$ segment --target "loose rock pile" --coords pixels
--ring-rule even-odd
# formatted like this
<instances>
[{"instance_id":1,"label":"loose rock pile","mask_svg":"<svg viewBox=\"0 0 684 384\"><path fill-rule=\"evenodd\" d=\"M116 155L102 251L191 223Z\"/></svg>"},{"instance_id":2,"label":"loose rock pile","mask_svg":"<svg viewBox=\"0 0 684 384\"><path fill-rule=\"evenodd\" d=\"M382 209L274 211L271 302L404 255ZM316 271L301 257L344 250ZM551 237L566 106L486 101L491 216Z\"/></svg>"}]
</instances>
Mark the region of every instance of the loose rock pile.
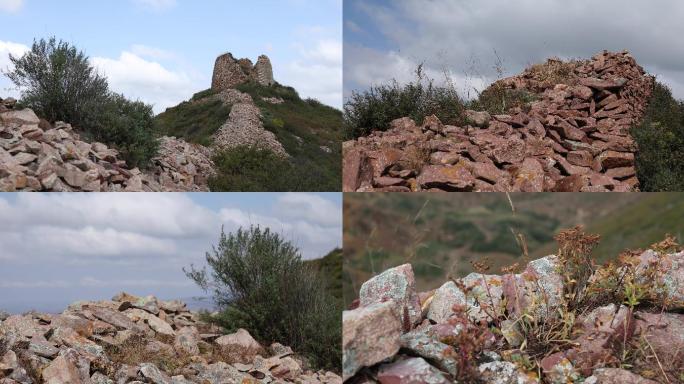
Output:
<instances>
[{"instance_id":1,"label":"loose rock pile","mask_svg":"<svg viewBox=\"0 0 684 384\"><path fill-rule=\"evenodd\" d=\"M197 313L188 311L184 303L177 301L161 301L152 296L138 297L121 292L110 301L88 302L75 302L59 315L37 313L0 317L0 384L30 384L43 382L51 384L71 384L144 383L167 384L199 383L204 384L247 383L342 383L341 377L329 372L315 372L305 369L306 364L288 347L275 343L265 349L243 329L228 335L222 335L218 327L201 322Z\"/></svg>"},{"instance_id":2,"label":"loose rock pile","mask_svg":"<svg viewBox=\"0 0 684 384\"><path fill-rule=\"evenodd\" d=\"M280 156L287 157L288 155L284 148L273 133L265 129L262 122L260 109L256 105L250 95L234 89L227 89L212 97L218 98L226 104L232 106L228 120L220 127L214 135L212 148L216 150L222 150L234 148L238 146L258 146L269 149Z\"/></svg>"},{"instance_id":3,"label":"loose rock pile","mask_svg":"<svg viewBox=\"0 0 684 384\"><path fill-rule=\"evenodd\" d=\"M636 145L629 133L630 126L642 119L654 82L627 52L613 53L603 51L587 61L566 63L571 72L560 83L546 81L530 68L518 76L501 80L492 86L504 90L523 90L537 95L538 99L525 108L511 107L506 115L494 115L481 111L466 111L467 125L461 127L442 124L435 115L425 118L420 127L410 118L395 119L388 130L344 143L343 191L636 191L639 186L634 167ZM546 66L560 65L557 61L550 60Z\"/></svg>"},{"instance_id":4,"label":"loose rock pile","mask_svg":"<svg viewBox=\"0 0 684 384\"><path fill-rule=\"evenodd\" d=\"M594 309L574 321L572 347L545 356L540 363L541 377L525 363L524 338L516 321L524 313L542 322L550 317L558 316L565 281L559 259L552 255L530 262L522 273L499 276L474 273L455 281L449 281L433 292L416 293L413 271L409 264L390 269L364 283L354 309L343 312L343 379L349 383L407 384L412 383L452 383L465 368L461 357L466 354L461 336L468 334L467 340L477 340L476 347L484 350L475 357L475 378L468 382L507 384L540 383L629 383L653 384L663 379L659 372L650 372L652 380L623 369L616 368L620 361L614 349L615 344L635 339L650 345L649 356L658 355L665 368L680 361L684 345L684 266L684 252L666 254L648 250L636 258L637 271L645 270L657 260L661 266L655 279L662 283L664 298L671 303L670 312L662 312L661 308L631 311L627 306L611 304ZM499 321L499 334L491 331L495 324L495 316Z\"/></svg>"},{"instance_id":5,"label":"loose rock pile","mask_svg":"<svg viewBox=\"0 0 684 384\"><path fill-rule=\"evenodd\" d=\"M0 111L0 191L188 191L208 191L206 180L213 172L213 166L208 149L178 139L166 137L160 139L160 148L158 156L152 160L152 166L144 172L136 168L130 169L116 150L97 142L89 143L81 140L69 124L58 122L53 125L44 120L39 119L31 109L15 110L4 100L4 111Z\"/></svg>"}]
</instances>

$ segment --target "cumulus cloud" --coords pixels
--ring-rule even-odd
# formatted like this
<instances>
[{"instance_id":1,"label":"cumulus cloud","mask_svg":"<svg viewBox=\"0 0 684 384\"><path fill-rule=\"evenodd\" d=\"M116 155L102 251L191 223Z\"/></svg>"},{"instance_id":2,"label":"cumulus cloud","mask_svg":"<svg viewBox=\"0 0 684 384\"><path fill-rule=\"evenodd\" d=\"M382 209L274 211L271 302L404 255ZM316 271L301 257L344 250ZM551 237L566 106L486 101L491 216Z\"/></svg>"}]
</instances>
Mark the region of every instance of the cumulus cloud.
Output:
<instances>
[{"instance_id":1,"label":"cumulus cloud","mask_svg":"<svg viewBox=\"0 0 684 384\"><path fill-rule=\"evenodd\" d=\"M428 68L438 71L445 62L449 69L465 78L467 73L473 74L472 62L480 63L475 69L480 80L496 78L494 49L502 59L508 75L517 73L526 66L553 56L564 58L586 58L604 49L613 50L628 49L647 70L669 80L678 97L684 97L684 51L676 48L684 31L680 16L684 14L684 3L674 0L665 0L655 7L645 2L634 2L627 6L619 0L596 2L581 0L570 3L561 0L539 1L527 0L512 2L497 0L483 0L475 3L459 0L432 2L406 0L383 5L355 2L350 5L354 11L365 16L381 34L387 48L371 47L363 43L363 36L347 23L350 45L358 48L356 60L345 60L345 95L349 94L347 89L362 89L368 87L376 69L371 67L373 56L391 58L391 52L410 62L424 62ZM396 67L389 67L385 76L393 77ZM362 30L366 26L359 20L350 19ZM345 57L348 51L345 45Z\"/></svg>"},{"instance_id":2,"label":"cumulus cloud","mask_svg":"<svg viewBox=\"0 0 684 384\"><path fill-rule=\"evenodd\" d=\"M126 51L122 52L118 58L95 57L91 59L92 64L107 77L111 89L130 98L139 99L153 104L155 112L160 112L168 107L173 106L186 99L200 87L197 83L189 74L182 71L176 71L166 68L160 62L144 59L141 55L150 56L157 59L164 55L169 55L169 52L139 45L133 47L138 54Z\"/></svg>"},{"instance_id":3,"label":"cumulus cloud","mask_svg":"<svg viewBox=\"0 0 684 384\"><path fill-rule=\"evenodd\" d=\"M0 0L0 12L6 12L13 13L18 11L23 7L24 1L25 0Z\"/></svg>"},{"instance_id":4,"label":"cumulus cloud","mask_svg":"<svg viewBox=\"0 0 684 384\"><path fill-rule=\"evenodd\" d=\"M182 269L192 264L201 266L205 264L204 254L216 243L222 226L227 233L252 225L267 227L298 247L305 259L323 256L342 243L341 206L326 196L315 194L263 194L265 201L244 203L240 199L228 198L221 203L221 194L187 194L179 193L123 194L112 193L86 194L63 193L59 194L7 194L0 197L0 291L0 307L28 309L34 304L58 310L62 305L49 307L57 302L66 304L66 300L109 297L117 291L123 290L166 297L186 297L202 294L183 273Z\"/></svg>"},{"instance_id":5,"label":"cumulus cloud","mask_svg":"<svg viewBox=\"0 0 684 384\"><path fill-rule=\"evenodd\" d=\"M273 68L276 73L276 79L282 83L294 86L299 92L301 96L314 98L328 105L338 108L342 107L342 62L343 58L341 38L336 33L327 28L319 26L307 26L298 28L296 32L298 39L293 45L296 57L288 62L281 68L276 63Z\"/></svg>"}]
</instances>

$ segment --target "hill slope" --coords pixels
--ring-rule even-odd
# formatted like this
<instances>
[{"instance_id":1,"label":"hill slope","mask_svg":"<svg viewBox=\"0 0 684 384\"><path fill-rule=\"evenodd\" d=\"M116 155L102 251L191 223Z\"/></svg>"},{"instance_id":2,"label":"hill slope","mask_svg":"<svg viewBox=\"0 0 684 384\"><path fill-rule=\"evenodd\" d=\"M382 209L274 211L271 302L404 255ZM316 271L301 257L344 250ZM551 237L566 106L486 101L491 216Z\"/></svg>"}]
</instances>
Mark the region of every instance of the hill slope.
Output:
<instances>
[{"instance_id":1,"label":"hill slope","mask_svg":"<svg viewBox=\"0 0 684 384\"><path fill-rule=\"evenodd\" d=\"M195 94L190 100L169 109L155 117L155 128L159 134L180 137L190 142L214 148L214 160L216 164L216 174L210 184L213 190L288 190L333 191L341 189L341 148L342 112L311 99L302 100L293 88L278 84L264 85L254 82L245 82L228 90L218 91L210 89ZM255 147L264 147L278 156L274 157L266 153L254 151ZM236 111L237 104L246 107Z\"/></svg>"}]
</instances>

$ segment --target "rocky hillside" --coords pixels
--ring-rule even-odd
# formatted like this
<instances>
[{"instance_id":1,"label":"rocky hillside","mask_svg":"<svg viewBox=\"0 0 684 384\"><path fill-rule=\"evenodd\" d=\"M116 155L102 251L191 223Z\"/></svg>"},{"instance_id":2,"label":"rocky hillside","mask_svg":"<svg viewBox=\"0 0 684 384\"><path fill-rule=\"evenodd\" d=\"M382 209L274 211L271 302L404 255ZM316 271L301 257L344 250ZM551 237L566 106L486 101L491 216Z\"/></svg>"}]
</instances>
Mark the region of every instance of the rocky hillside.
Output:
<instances>
[{"instance_id":1,"label":"rocky hillside","mask_svg":"<svg viewBox=\"0 0 684 384\"><path fill-rule=\"evenodd\" d=\"M580 291L576 280L568 279L573 257L552 255L530 262L521 272L495 275L476 273L445 283L433 292L416 292L412 265L407 264L387 270L364 283L354 309L345 311L343 317L343 377L348 383L453 383L555 383L684 383L682 356L684 345L684 252L673 251L669 240L647 250L625 256L623 264L597 268ZM614 289L624 289L624 295L610 296Z\"/></svg>"},{"instance_id":2,"label":"rocky hillside","mask_svg":"<svg viewBox=\"0 0 684 384\"><path fill-rule=\"evenodd\" d=\"M171 137L159 138L159 151L148 169L142 171L137 168L129 168L116 150L101 143L83 141L70 124L59 122L53 124L38 118L31 109L14 109L16 101L12 98L0 102L0 191L132 191L207 191L207 178L213 174L213 166L208 149Z\"/></svg>"},{"instance_id":3,"label":"rocky hillside","mask_svg":"<svg viewBox=\"0 0 684 384\"><path fill-rule=\"evenodd\" d=\"M230 53L217 58L211 89L197 94L191 99L155 117L155 132L158 136L159 151L144 171L127 165L116 150L101 143L89 142L67 123L59 122L52 124L38 117L29 109L17 109L15 99L0 100L0 191L209 191L210 178L231 178L213 162L216 157L239 147L258 147L267 149L313 182L311 190L339 190L341 169L341 112L314 101L301 100L294 89L282 86L274 82L270 60L262 55L254 66L248 59L235 60ZM244 168L241 163L233 165L239 169Z\"/></svg>"},{"instance_id":4,"label":"rocky hillside","mask_svg":"<svg viewBox=\"0 0 684 384\"><path fill-rule=\"evenodd\" d=\"M640 189L634 166L637 148L628 130L643 117L654 82L627 52L614 53L604 51L585 61L563 62L556 60L530 67L520 75L500 80L482 93L505 102L512 93L524 101L508 106L505 114L492 115L485 111L465 110L466 123L461 126L445 125L435 116L428 116L421 123L405 118L394 120L388 130L375 133L344 143L343 191L634 191Z\"/></svg>"},{"instance_id":5,"label":"rocky hillside","mask_svg":"<svg viewBox=\"0 0 684 384\"><path fill-rule=\"evenodd\" d=\"M261 55L254 66L249 59L236 59L228 53L217 58L214 69L212 87L196 94L189 100L167 110L156 117L156 129L164 134L177 136L196 144L207 146L214 154L227 153L239 147L254 146L265 148L286 159L314 182L314 190L339 190L341 182L341 135L342 117L341 112L311 99L302 100L293 88L282 85L274 81L270 61L267 56Z\"/></svg>"},{"instance_id":6,"label":"rocky hillside","mask_svg":"<svg viewBox=\"0 0 684 384\"><path fill-rule=\"evenodd\" d=\"M179 301L161 301L152 296L136 297L122 292L109 301L74 303L57 315L33 312L22 315L0 315L0 383L7 384L48 383L52 384L129 383L179 384L186 383L216 384L231 383L342 383L341 377L329 372L313 372L307 368L307 363L296 355L289 347L276 343L266 347L261 345L242 329L232 334L224 335L218 327L202 322L199 314L187 310L185 304Z\"/></svg>"}]
</instances>

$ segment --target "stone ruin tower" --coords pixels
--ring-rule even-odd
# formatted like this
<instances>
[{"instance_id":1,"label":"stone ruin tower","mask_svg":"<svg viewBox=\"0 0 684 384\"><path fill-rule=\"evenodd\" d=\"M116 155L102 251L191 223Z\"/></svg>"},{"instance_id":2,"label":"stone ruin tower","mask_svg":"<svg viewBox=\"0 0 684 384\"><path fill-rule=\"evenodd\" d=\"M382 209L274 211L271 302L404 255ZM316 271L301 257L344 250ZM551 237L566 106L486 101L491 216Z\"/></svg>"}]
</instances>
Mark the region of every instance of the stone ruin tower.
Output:
<instances>
[{"instance_id":1,"label":"stone ruin tower","mask_svg":"<svg viewBox=\"0 0 684 384\"><path fill-rule=\"evenodd\" d=\"M260 55L255 65L248 58L236 59L230 53L226 53L216 58L213 72L212 83L212 89L219 91L232 88L240 84L250 81L254 81L262 85L267 86L273 85L275 82L273 78L272 67L270 60L266 55Z\"/></svg>"}]
</instances>

